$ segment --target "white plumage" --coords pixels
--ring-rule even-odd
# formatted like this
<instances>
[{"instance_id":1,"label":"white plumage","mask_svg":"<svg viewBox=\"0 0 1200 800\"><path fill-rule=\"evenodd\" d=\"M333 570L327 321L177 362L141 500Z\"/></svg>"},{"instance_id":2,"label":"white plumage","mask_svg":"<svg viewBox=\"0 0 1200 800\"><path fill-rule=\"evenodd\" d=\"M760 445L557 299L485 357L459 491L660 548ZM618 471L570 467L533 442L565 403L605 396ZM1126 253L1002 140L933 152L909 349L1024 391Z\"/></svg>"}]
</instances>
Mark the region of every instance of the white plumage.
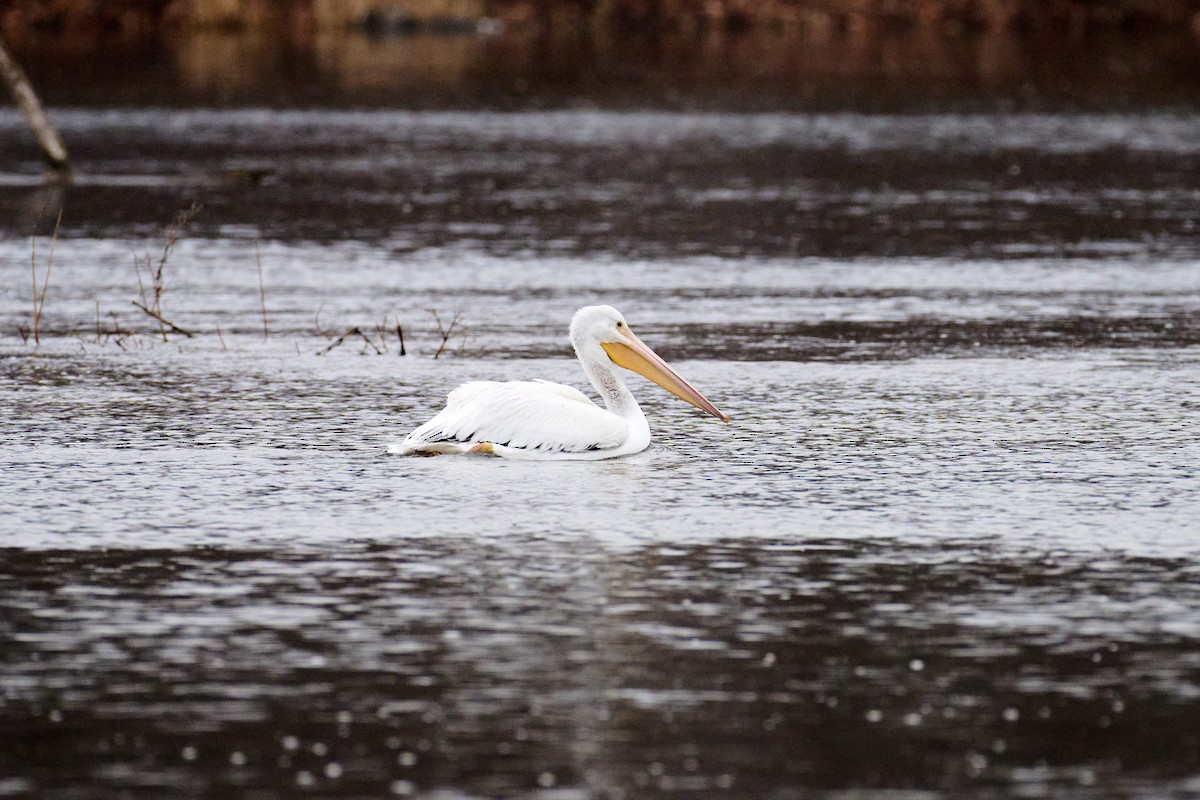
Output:
<instances>
[{"instance_id":1,"label":"white plumage","mask_svg":"<svg viewBox=\"0 0 1200 800\"><path fill-rule=\"evenodd\" d=\"M628 455L647 448L651 433L644 415L615 368L619 365L638 372L690 403L727 422L728 418L681 378L630 331L621 314L608 305L582 308L572 318L570 338L585 373L604 401L603 409L573 387L546 381L468 382L449 394L446 407L432 419L412 432L401 443L389 446L388 453L426 455L477 452L512 458L593 460Z\"/></svg>"},{"instance_id":2,"label":"white plumage","mask_svg":"<svg viewBox=\"0 0 1200 800\"><path fill-rule=\"evenodd\" d=\"M488 442L513 448L548 453L575 453L618 446L627 435L627 426L622 419L600 408L578 391L567 386L546 382L513 381L509 382L469 382L450 393L445 410L410 435L405 443L449 441L471 443Z\"/></svg>"}]
</instances>

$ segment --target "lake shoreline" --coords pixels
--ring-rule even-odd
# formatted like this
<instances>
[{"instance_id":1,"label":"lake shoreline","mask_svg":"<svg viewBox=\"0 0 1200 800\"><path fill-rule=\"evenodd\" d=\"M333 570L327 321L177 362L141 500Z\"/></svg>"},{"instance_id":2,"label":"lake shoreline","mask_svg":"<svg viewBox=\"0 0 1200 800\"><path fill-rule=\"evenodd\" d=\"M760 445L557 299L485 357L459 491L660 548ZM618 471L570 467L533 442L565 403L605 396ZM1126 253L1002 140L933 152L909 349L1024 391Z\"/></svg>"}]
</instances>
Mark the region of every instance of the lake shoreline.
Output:
<instances>
[{"instance_id":1,"label":"lake shoreline","mask_svg":"<svg viewBox=\"0 0 1200 800\"><path fill-rule=\"evenodd\" d=\"M272 30L281 35L297 30L363 29L379 33L405 33L419 28L455 26L487 19L508 26L600 25L620 29L683 31L704 28L731 30L791 28L846 30L870 26L897 28L937 26L971 30L1057 30L1068 36L1091 30L1137 31L1200 28L1200 8L1187 0L1166 0L1153 4L1129 0L1038 2L1034 0L991 0L979 4L957 0L924 0L907 3L874 3L861 0L767 0L763 2L644 2L640 0L541 0L409 0L403 4L389 0L356 0L350 3L309 0L232 2L228 0L163 0L97 3L73 0L49 4L32 0L3 0L0 4L0 33L18 39L24 31L108 36L125 34L159 36L171 28Z\"/></svg>"}]
</instances>

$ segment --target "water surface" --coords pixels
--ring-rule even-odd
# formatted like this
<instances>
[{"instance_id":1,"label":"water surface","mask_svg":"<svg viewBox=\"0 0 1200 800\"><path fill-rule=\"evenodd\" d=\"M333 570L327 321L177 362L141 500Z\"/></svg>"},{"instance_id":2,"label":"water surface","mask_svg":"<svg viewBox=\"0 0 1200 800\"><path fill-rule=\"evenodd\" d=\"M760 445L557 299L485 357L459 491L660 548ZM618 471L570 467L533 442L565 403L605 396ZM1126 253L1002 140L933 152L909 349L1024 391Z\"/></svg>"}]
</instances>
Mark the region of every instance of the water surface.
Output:
<instances>
[{"instance_id":1,"label":"water surface","mask_svg":"<svg viewBox=\"0 0 1200 800\"><path fill-rule=\"evenodd\" d=\"M0 600L0 795L60 798L197 796L320 797L1151 797L1200 795L1200 475L1200 267L1196 251L1197 119L1187 115L726 115L716 114L79 111L60 115L80 165L72 186L43 186L14 115L0 116L0 226L0 449L4 529ZM584 386L564 339L570 312L591 301L616 304L642 336L734 419L726 427L633 377L656 438L647 453L611 462L564 464L386 457L384 446L436 411L447 391L466 379L542 377ZM162 332L130 302L140 297L134 258L158 259L169 220L194 201L205 206L169 256L163 313L196 338ZM39 338L29 342L31 232L43 272L58 208L64 210Z\"/></svg>"}]
</instances>

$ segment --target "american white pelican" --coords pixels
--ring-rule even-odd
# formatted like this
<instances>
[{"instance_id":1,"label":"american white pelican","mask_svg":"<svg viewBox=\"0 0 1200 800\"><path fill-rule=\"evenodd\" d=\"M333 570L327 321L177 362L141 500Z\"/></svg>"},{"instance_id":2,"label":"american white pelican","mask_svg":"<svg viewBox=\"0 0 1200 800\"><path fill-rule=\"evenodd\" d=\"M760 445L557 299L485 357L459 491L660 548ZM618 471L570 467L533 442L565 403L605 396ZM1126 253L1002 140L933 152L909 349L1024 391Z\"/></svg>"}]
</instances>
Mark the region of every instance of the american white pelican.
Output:
<instances>
[{"instance_id":1,"label":"american white pelican","mask_svg":"<svg viewBox=\"0 0 1200 800\"><path fill-rule=\"evenodd\" d=\"M638 453L649 446L650 429L643 413L615 366L635 371L680 398L727 423L730 419L684 380L630 330L621 313L607 305L585 307L576 312L570 324L570 340L586 375L605 403L603 409L573 387L545 381L468 382L449 394L446 408L399 443L388 446L388 453L432 455L437 454L482 453L521 459L598 460Z\"/></svg>"}]
</instances>

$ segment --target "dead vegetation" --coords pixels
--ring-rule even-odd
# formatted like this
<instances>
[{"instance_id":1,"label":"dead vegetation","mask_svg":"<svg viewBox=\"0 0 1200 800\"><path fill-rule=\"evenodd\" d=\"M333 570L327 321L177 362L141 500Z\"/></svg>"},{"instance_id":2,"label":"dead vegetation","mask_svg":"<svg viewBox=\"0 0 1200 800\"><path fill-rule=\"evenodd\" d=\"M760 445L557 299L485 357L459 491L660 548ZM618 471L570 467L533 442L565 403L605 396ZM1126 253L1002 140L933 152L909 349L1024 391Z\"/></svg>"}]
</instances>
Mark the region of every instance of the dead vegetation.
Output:
<instances>
[{"instance_id":1,"label":"dead vegetation","mask_svg":"<svg viewBox=\"0 0 1200 800\"><path fill-rule=\"evenodd\" d=\"M380 347L357 326L351 328L344 333L338 336L326 347L315 354L318 355L324 355L343 344L348 339L361 339L367 347L374 351L378 355L382 355L385 351Z\"/></svg>"},{"instance_id":2,"label":"dead vegetation","mask_svg":"<svg viewBox=\"0 0 1200 800\"><path fill-rule=\"evenodd\" d=\"M148 294L146 283L142 279L142 260L135 256L134 264L137 277L141 302L131 301L133 305L159 322L159 331L163 342L169 341L168 334L169 330L192 339L195 335L163 317L162 300L169 283L167 265L172 250L185 233L188 225L201 210L201 205L193 203L190 207L180 212L166 231L162 252L156 265L148 252L143 256L150 289Z\"/></svg>"},{"instance_id":3,"label":"dead vegetation","mask_svg":"<svg viewBox=\"0 0 1200 800\"><path fill-rule=\"evenodd\" d=\"M255 252L258 275L263 334L264 341L268 340L268 321L266 305L265 289L260 248L257 240L255 243Z\"/></svg>"},{"instance_id":4,"label":"dead vegetation","mask_svg":"<svg viewBox=\"0 0 1200 800\"><path fill-rule=\"evenodd\" d=\"M185 327L168 317L164 309L164 299L181 271L172 259L174 250L201 209L197 203L179 212L165 231L161 251L154 255L147 253L133 256L139 298L130 301L143 318L148 317L156 324L152 332L128 326L116 311L103 312L99 298L94 301L94 314L55 334L74 336L81 345L113 345L123 350L149 348L157 340L167 344L173 335L194 339L214 335L222 351L228 351L236 339L227 341L226 334L231 331L216 321L212 330L202 331ZM321 322L322 303L314 314L314 333L328 342L313 354L322 356L348 344L356 344L360 355L387 355L393 353L404 358L412 353L400 316L394 312L386 314L376 323L326 329ZM44 264L39 262L38 236L31 238L31 270L32 302L28 323L16 326L23 342L39 345L44 331L43 321L62 219L61 211L54 226ZM418 332L418 340L431 342L426 353L437 359L452 352L461 356L466 350L467 332L460 309L447 317L433 307L428 310L433 326L423 334ZM257 315L263 341L271 339L264 268L260 244L255 241L254 249L259 306ZM296 353L301 354L301 341L295 341Z\"/></svg>"},{"instance_id":5,"label":"dead vegetation","mask_svg":"<svg viewBox=\"0 0 1200 800\"><path fill-rule=\"evenodd\" d=\"M454 332L456 327L458 327L461 320L461 312L456 311L452 319L445 325L436 309L429 309L435 320L441 341L434 355L435 360L441 356ZM460 354L466 343L466 338L465 331L460 331L462 338L462 343L460 347Z\"/></svg>"},{"instance_id":6,"label":"dead vegetation","mask_svg":"<svg viewBox=\"0 0 1200 800\"><path fill-rule=\"evenodd\" d=\"M314 314L314 329L317 335L329 341L327 346L317 351L315 355L324 355L349 341L356 341L362 343L358 353L365 355L372 353L379 355L389 354L392 350L389 342L394 334L396 345L396 354L403 357L409 355L404 329L398 314L385 314L381 321L370 326L353 326L340 333L323 327L321 321L322 304ZM436 352L440 355L442 347Z\"/></svg>"},{"instance_id":7,"label":"dead vegetation","mask_svg":"<svg viewBox=\"0 0 1200 800\"><path fill-rule=\"evenodd\" d=\"M54 255L62 219L62 211L60 208L51 238L49 252L46 263L45 271L39 290L39 281L37 251L37 239L36 235L31 238L32 309L30 327L19 326L18 330L26 343L31 336L35 345L40 345L40 332L46 297L53 265Z\"/></svg>"},{"instance_id":8,"label":"dead vegetation","mask_svg":"<svg viewBox=\"0 0 1200 800\"><path fill-rule=\"evenodd\" d=\"M57 0L0 0L0 31L18 38L32 32L97 36L119 34L132 37L152 37L181 27L224 31L253 30L311 36L314 30L410 31L416 29L439 30L454 20L460 23L495 18L509 26L547 28L557 24L645 31L777 29L799 26L833 26L844 29L871 23L905 26L953 25L998 30L1011 28L1077 24L1099 29L1186 29L1194 23L1195 3L1190 0L896 0L772 0L709 2L698 0L611 0L582 3L576 0L288 0Z\"/></svg>"}]
</instances>

